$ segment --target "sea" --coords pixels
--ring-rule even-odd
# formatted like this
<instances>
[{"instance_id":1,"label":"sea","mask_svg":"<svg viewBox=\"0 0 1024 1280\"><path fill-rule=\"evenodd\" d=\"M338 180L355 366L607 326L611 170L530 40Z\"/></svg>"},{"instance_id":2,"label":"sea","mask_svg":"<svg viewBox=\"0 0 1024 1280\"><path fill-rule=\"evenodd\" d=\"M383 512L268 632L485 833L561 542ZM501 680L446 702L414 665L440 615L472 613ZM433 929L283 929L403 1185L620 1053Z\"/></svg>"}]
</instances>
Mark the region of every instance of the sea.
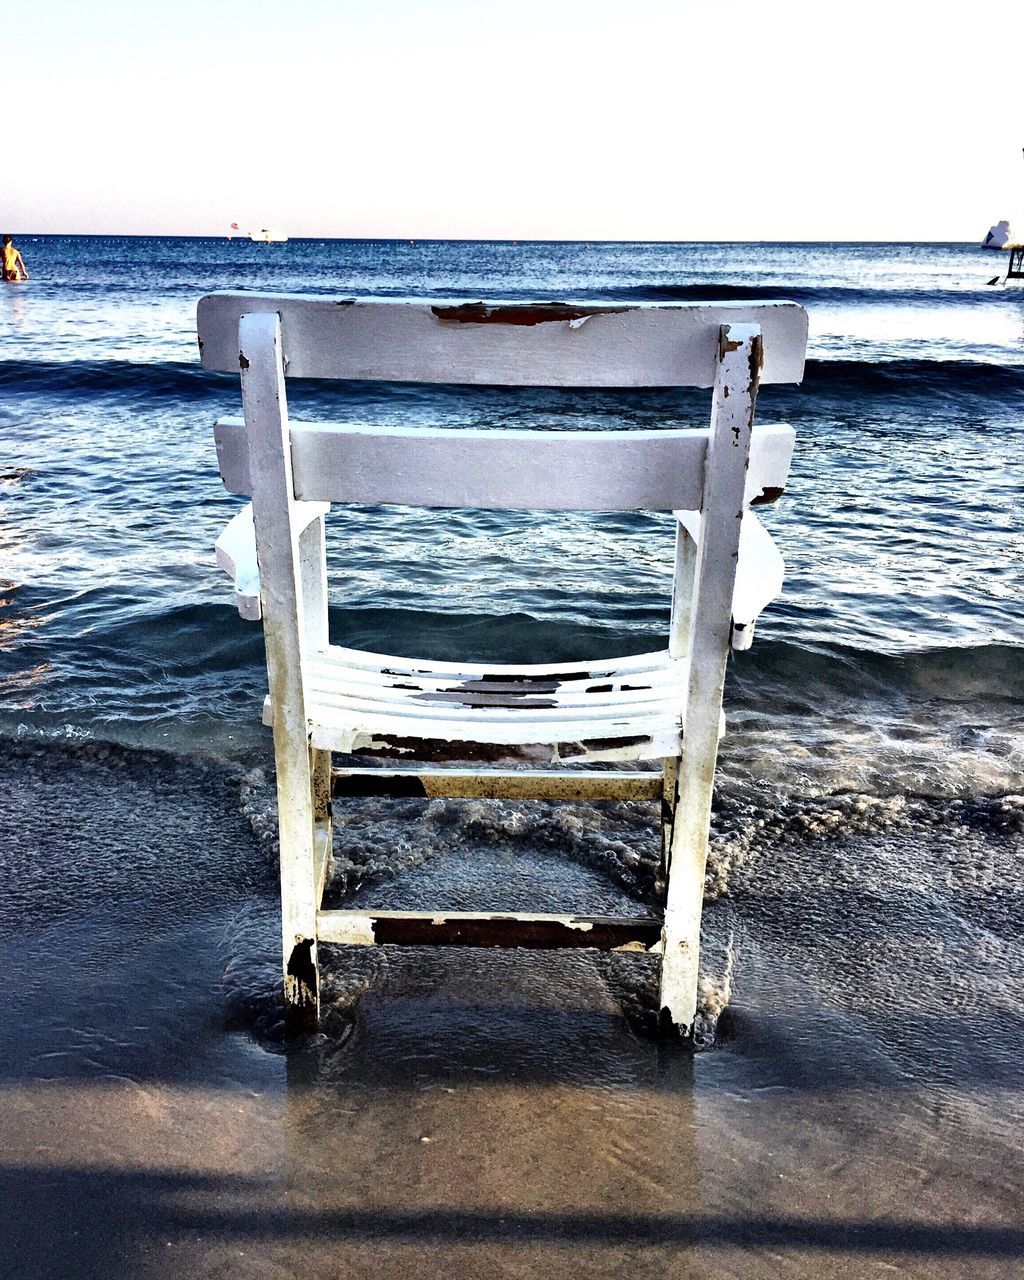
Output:
<instances>
[{"instance_id":1,"label":"sea","mask_svg":"<svg viewBox=\"0 0 1024 1280\"><path fill-rule=\"evenodd\" d=\"M8 1223L3 1275L684 1276L1015 1276L1024 1273L1024 288L989 284L1005 259L964 244L563 243L26 236L16 237L33 279L0 292L0 762L0 965L0 1218ZM757 419L792 423L797 443L787 492L760 515L786 557L785 589L759 620L753 649L730 660L706 890L697 1052L683 1052L652 1034L655 972L645 957L417 949L330 950L322 1033L296 1044L281 1034L273 750L259 716L266 683L260 627L239 618L212 544L239 505L218 479L212 423L240 409L237 377L201 371L194 332L197 299L214 289L465 300L673 301L794 299L809 311L810 337L804 382L761 389ZM513 513L336 507L327 522L333 640L404 656L519 661L587 659L657 649L666 638L674 532L667 514ZM653 805L364 800L337 806L331 902L381 907L644 912L653 901L658 836ZM703 425L709 393L294 383L289 408L302 419L586 429Z\"/></svg>"}]
</instances>

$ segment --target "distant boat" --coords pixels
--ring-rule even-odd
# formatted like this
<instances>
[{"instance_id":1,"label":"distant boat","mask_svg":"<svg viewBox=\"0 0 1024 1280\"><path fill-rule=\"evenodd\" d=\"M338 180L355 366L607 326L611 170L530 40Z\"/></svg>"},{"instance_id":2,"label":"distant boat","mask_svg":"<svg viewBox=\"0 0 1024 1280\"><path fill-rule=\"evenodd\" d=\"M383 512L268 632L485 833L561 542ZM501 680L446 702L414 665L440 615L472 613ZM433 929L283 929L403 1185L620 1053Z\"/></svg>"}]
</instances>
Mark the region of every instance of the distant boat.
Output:
<instances>
[{"instance_id":1,"label":"distant boat","mask_svg":"<svg viewBox=\"0 0 1024 1280\"><path fill-rule=\"evenodd\" d=\"M981 248L996 250L1005 250L1013 240L1010 225L1008 219L1003 219L990 228L985 238L981 244Z\"/></svg>"},{"instance_id":2,"label":"distant boat","mask_svg":"<svg viewBox=\"0 0 1024 1280\"><path fill-rule=\"evenodd\" d=\"M248 233L251 241L262 243L284 243L288 241L288 236L279 232L265 228L257 232L253 231Z\"/></svg>"}]
</instances>

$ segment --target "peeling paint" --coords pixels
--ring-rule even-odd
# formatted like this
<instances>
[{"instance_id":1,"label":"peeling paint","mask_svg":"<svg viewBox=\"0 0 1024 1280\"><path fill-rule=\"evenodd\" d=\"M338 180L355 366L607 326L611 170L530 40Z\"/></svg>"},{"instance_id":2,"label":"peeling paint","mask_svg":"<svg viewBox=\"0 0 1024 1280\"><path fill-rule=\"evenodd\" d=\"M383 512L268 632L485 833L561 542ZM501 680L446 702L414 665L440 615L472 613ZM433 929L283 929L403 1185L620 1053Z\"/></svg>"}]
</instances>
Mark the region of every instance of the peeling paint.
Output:
<instances>
[{"instance_id":1,"label":"peeling paint","mask_svg":"<svg viewBox=\"0 0 1024 1280\"><path fill-rule=\"evenodd\" d=\"M614 738L583 740L581 744L587 750L628 748L652 742L650 735L634 735Z\"/></svg>"},{"instance_id":2,"label":"peeling paint","mask_svg":"<svg viewBox=\"0 0 1024 1280\"><path fill-rule=\"evenodd\" d=\"M315 991L316 985L316 970L312 956L312 950L314 943L312 939L299 939L293 948L288 961L287 972L288 976L295 979L301 991Z\"/></svg>"},{"instance_id":3,"label":"peeling paint","mask_svg":"<svg viewBox=\"0 0 1024 1280\"><path fill-rule=\"evenodd\" d=\"M763 342L761 336L756 336L751 343L751 348L749 357L750 387L752 394L756 396L760 373L764 363Z\"/></svg>"},{"instance_id":4,"label":"peeling paint","mask_svg":"<svg viewBox=\"0 0 1024 1280\"><path fill-rule=\"evenodd\" d=\"M587 670L547 671L542 675L521 674L516 677L517 681L536 685L549 686L554 682L561 683L565 682L606 678L612 674L611 669L598 667L599 668ZM501 673L485 673L480 678L480 682L508 683L508 675ZM541 692L550 691L546 688L539 688Z\"/></svg>"},{"instance_id":5,"label":"peeling paint","mask_svg":"<svg viewBox=\"0 0 1024 1280\"><path fill-rule=\"evenodd\" d=\"M250 366L250 362L241 350L239 353L239 366L241 370L248 370Z\"/></svg>"},{"instance_id":6,"label":"peeling paint","mask_svg":"<svg viewBox=\"0 0 1024 1280\"><path fill-rule=\"evenodd\" d=\"M318 975L314 954L315 940L298 938L289 956L285 974L285 1011L286 1031L290 1036L316 1030L319 1010L318 991Z\"/></svg>"},{"instance_id":7,"label":"peeling paint","mask_svg":"<svg viewBox=\"0 0 1024 1280\"><path fill-rule=\"evenodd\" d=\"M417 694L415 701L480 709L556 709L559 704L555 699L530 696L531 690L518 694L511 693L495 694L451 691L447 692L432 691Z\"/></svg>"},{"instance_id":8,"label":"peeling paint","mask_svg":"<svg viewBox=\"0 0 1024 1280\"><path fill-rule=\"evenodd\" d=\"M436 305L431 307L432 312L443 323L503 324L522 326L532 326L549 322L568 322L576 328L591 316L614 314L632 310L628 307L581 307L552 302L538 304L494 306L481 302L476 302L444 307Z\"/></svg>"},{"instance_id":9,"label":"peeling paint","mask_svg":"<svg viewBox=\"0 0 1024 1280\"><path fill-rule=\"evenodd\" d=\"M455 760L467 762L500 764L511 760L542 761L551 757L551 748L543 744L509 745L462 742L456 744L440 739L425 739L414 736L373 734L371 746L359 749L359 754L378 756L398 755L416 761L449 763Z\"/></svg>"},{"instance_id":10,"label":"peeling paint","mask_svg":"<svg viewBox=\"0 0 1024 1280\"><path fill-rule=\"evenodd\" d=\"M529 949L579 948L593 950L646 949L660 940L662 924L657 917L533 917L525 915L499 914L473 916L454 913L369 915L368 919L374 943L380 945L447 945L477 947L515 947ZM342 930L348 934L348 921Z\"/></svg>"}]
</instances>

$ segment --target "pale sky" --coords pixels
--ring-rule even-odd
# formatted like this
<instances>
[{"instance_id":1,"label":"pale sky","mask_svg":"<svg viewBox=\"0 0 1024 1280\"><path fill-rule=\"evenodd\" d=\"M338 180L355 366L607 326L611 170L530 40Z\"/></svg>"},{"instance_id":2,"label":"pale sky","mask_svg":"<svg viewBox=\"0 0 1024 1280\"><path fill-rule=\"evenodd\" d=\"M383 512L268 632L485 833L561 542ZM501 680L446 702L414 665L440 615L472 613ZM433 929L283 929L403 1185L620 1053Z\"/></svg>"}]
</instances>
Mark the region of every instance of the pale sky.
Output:
<instances>
[{"instance_id":1,"label":"pale sky","mask_svg":"<svg viewBox=\"0 0 1024 1280\"><path fill-rule=\"evenodd\" d=\"M0 231L226 235L229 225L277 227L293 236L693 240L825 239L978 240L999 217L1024 217L1024 92L1010 45L1017 32L1005 6L961 5L952 10L919 0L831 4L823 0L300 0L16 0L7 9L1 95L5 139Z\"/></svg>"}]
</instances>

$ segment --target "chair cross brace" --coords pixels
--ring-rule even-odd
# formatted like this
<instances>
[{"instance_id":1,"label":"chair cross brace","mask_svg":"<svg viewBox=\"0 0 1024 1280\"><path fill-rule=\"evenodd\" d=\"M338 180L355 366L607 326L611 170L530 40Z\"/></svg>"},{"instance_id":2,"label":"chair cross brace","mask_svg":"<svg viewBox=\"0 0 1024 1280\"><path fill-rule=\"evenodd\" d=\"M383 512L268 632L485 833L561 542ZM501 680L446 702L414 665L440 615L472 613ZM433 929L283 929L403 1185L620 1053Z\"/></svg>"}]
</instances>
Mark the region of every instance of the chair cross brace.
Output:
<instances>
[{"instance_id":1,"label":"chair cross brace","mask_svg":"<svg viewBox=\"0 0 1024 1280\"><path fill-rule=\"evenodd\" d=\"M594 916L545 913L322 910L317 913L317 931L320 942L347 945L448 945L474 947L513 947L535 949L574 949L630 951L658 950L663 920L653 916Z\"/></svg>"},{"instance_id":2,"label":"chair cross brace","mask_svg":"<svg viewBox=\"0 0 1024 1280\"><path fill-rule=\"evenodd\" d=\"M522 770L362 770L332 769L332 793L335 798L370 796L476 799L483 798L525 800L594 801L637 801L662 799L665 775L648 771L626 772L603 771L599 772Z\"/></svg>"}]
</instances>

